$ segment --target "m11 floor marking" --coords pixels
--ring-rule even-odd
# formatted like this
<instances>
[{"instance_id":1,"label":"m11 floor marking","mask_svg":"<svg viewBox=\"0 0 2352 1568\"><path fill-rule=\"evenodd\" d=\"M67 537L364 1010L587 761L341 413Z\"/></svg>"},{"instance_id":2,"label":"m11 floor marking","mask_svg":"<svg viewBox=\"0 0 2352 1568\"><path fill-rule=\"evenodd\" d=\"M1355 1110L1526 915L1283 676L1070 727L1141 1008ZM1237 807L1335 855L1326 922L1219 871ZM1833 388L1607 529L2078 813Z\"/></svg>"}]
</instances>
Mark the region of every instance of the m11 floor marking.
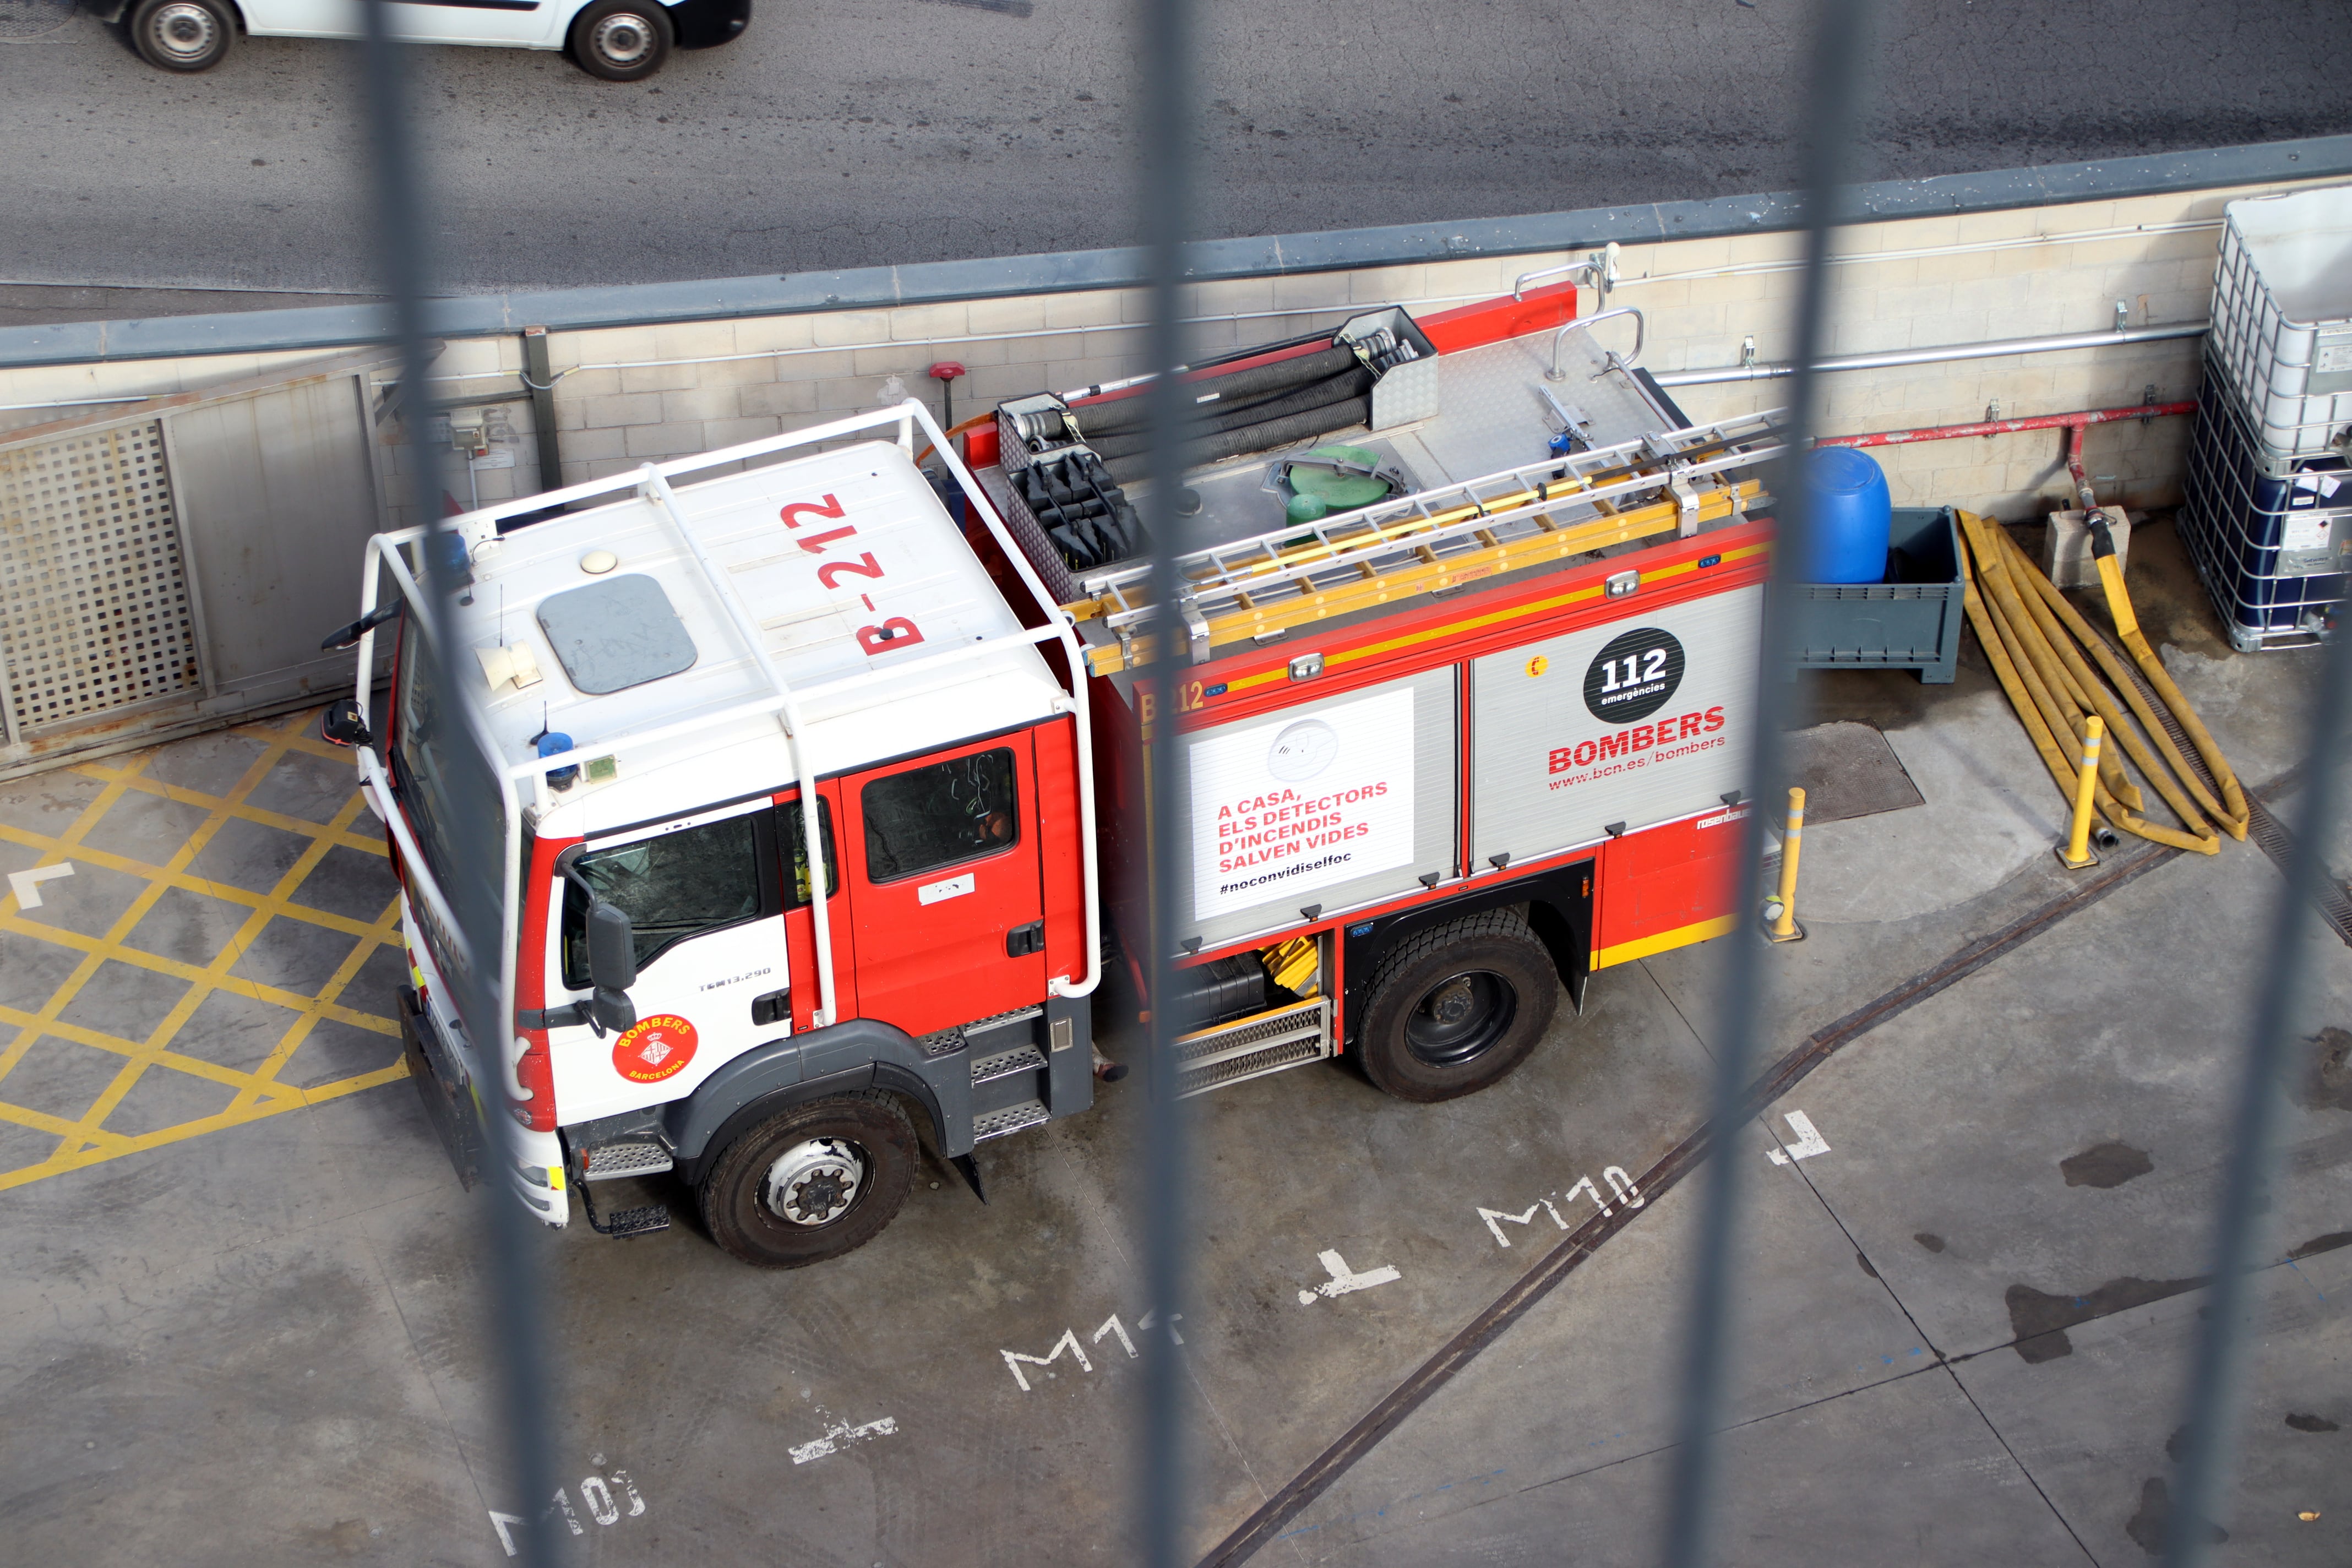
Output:
<instances>
[{"instance_id":1,"label":"m11 floor marking","mask_svg":"<svg viewBox=\"0 0 2352 1568\"><path fill-rule=\"evenodd\" d=\"M1785 1144L1785 1152L1780 1148L1768 1149L1768 1157L1775 1165L1788 1165L1797 1161L1832 1152L1803 1110L1794 1110L1785 1114L1784 1119L1797 1136L1795 1141Z\"/></svg>"},{"instance_id":2,"label":"m11 floor marking","mask_svg":"<svg viewBox=\"0 0 2352 1568\"><path fill-rule=\"evenodd\" d=\"M1360 1273L1351 1270L1337 1250L1327 1250L1318 1254L1318 1259L1330 1276L1329 1279L1311 1289L1302 1289L1297 1293L1300 1305L1312 1305L1319 1297L1331 1298L1401 1279L1400 1270L1391 1266L1380 1266Z\"/></svg>"},{"instance_id":3,"label":"m11 floor marking","mask_svg":"<svg viewBox=\"0 0 2352 1568\"><path fill-rule=\"evenodd\" d=\"M37 883L76 874L72 862L63 862L58 864L10 874L7 879L11 891L16 899L20 911L43 907L43 899L37 889Z\"/></svg>"}]
</instances>

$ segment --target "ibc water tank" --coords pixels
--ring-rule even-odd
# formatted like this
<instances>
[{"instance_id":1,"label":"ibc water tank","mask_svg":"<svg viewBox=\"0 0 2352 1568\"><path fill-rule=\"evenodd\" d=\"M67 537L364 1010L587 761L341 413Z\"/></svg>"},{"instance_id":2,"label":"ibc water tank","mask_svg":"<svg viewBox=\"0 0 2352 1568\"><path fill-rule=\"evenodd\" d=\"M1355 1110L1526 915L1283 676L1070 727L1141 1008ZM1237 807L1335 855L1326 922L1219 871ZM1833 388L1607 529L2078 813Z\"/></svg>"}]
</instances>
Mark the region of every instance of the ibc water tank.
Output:
<instances>
[{"instance_id":1,"label":"ibc water tank","mask_svg":"<svg viewBox=\"0 0 2352 1568\"><path fill-rule=\"evenodd\" d=\"M1891 502L1888 483L1879 464L1864 451L1843 446L1814 448L1806 460L1806 480L1811 501L1808 540L1793 560L1793 582L1818 584L1874 584L1885 580L1889 545Z\"/></svg>"}]
</instances>

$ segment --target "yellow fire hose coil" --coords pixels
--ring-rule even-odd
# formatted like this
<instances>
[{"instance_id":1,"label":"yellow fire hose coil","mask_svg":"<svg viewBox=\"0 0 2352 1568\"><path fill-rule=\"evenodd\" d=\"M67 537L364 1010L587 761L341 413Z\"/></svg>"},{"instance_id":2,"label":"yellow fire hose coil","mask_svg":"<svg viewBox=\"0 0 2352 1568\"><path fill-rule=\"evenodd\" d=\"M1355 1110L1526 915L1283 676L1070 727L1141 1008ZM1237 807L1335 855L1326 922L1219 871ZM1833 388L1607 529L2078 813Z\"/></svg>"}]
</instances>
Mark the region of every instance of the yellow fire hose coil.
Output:
<instances>
[{"instance_id":1,"label":"yellow fire hose coil","mask_svg":"<svg viewBox=\"0 0 2352 1568\"><path fill-rule=\"evenodd\" d=\"M2243 839L2248 819L2243 790L2212 738L2145 639L2112 555L2098 557L2102 586L2122 647L2198 754L2219 791L2219 799L2185 758L2136 681L2102 637L2044 576L1999 525L1967 511L1957 511L1963 537L1964 608L2016 713L2066 801L2073 801L2088 718L2095 714L2116 743L2102 749L2094 797L2100 815L2118 830L2179 849L2217 855L2221 830ZM2180 821L2179 828L2145 818L2146 799L2129 767Z\"/></svg>"}]
</instances>

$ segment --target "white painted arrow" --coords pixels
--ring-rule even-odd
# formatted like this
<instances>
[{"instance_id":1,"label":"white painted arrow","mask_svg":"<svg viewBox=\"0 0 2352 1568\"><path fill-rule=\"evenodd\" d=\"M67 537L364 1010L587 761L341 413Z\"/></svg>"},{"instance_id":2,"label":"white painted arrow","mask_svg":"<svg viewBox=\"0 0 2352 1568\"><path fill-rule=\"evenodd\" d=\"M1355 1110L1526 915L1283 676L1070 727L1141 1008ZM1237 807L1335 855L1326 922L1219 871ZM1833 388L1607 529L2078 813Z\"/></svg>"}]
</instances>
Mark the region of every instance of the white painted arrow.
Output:
<instances>
[{"instance_id":1,"label":"white painted arrow","mask_svg":"<svg viewBox=\"0 0 2352 1568\"><path fill-rule=\"evenodd\" d=\"M1311 1289L1302 1289L1297 1293L1300 1305L1311 1305L1320 1297L1331 1298L1399 1279L1402 1274L1392 1266L1380 1266L1360 1273L1352 1271L1337 1250L1327 1250L1318 1254L1318 1259L1332 1278Z\"/></svg>"},{"instance_id":2,"label":"white painted arrow","mask_svg":"<svg viewBox=\"0 0 2352 1568\"><path fill-rule=\"evenodd\" d=\"M8 875L8 882L22 911L43 907L43 900L37 886L41 882L74 875L75 868L69 861Z\"/></svg>"},{"instance_id":3,"label":"white painted arrow","mask_svg":"<svg viewBox=\"0 0 2352 1568\"><path fill-rule=\"evenodd\" d=\"M1768 1149L1768 1158L1778 1166L1831 1152L1831 1148L1803 1111L1787 1112L1783 1118L1797 1135L1796 1140L1787 1144L1785 1153L1780 1149Z\"/></svg>"}]
</instances>

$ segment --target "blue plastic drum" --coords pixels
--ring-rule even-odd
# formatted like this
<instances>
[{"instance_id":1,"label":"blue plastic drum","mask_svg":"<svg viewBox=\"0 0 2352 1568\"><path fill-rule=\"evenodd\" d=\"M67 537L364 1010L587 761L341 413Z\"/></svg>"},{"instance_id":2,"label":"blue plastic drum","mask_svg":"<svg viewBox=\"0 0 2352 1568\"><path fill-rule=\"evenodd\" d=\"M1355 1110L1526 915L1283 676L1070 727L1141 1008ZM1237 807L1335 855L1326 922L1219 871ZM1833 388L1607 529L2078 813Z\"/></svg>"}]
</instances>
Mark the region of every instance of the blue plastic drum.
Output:
<instances>
[{"instance_id":1,"label":"blue plastic drum","mask_svg":"<svg viewBox=\"0 0 2352 1568\"><path fill-rule=\"evenodd\" d=\"M1814 448L1806 460L1806 477L1812 501L1810 537L1793 562L1795 582L1817 584L1877 584L1885 579L1889 547L1891 500L1888 484L1880 465L1865 452L1843 446Z\"/></svg>"}]
</instances>

